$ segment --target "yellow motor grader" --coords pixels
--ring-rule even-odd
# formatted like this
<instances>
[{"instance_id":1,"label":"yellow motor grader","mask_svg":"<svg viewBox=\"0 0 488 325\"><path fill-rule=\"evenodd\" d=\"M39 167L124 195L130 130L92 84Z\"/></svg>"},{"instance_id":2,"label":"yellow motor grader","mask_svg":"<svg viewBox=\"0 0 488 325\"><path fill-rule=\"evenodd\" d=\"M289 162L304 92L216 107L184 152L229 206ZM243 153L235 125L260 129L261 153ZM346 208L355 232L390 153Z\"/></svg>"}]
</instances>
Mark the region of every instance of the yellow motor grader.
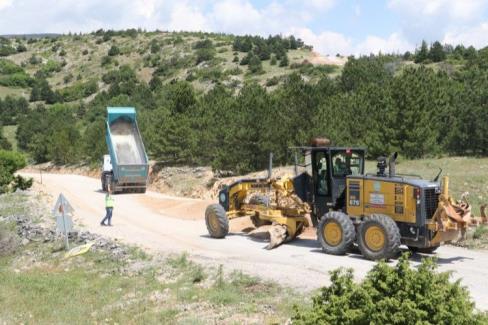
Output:
<instances>
[{"instance_id":1,"label":"yellow motor grader","mask_svg":"<svg viewBox=\"0 0 488 325\"><path fill-rule=\"evenodd\" d=\"M468 226L487 221L482 207L482 219L473 218L468 201L456 202L448 195L448 177L443 177L442 182L438 181L440 172L432 182L413 175L400 175L395 172L396 153L391 156L388 163L385 157L378 158L376 174L364 174L366 149L362 148L332 147L327 139L315 138L310 146L293 148L303 154L305 171L298 173L297 159L295 159L295 177L273 178L271 172L271 158L268 177L259 179L242 179L222 189L219 193L219 203L208 206L205 213L206 226L211 237L223 238L229 233L229 220L248 216L256 227L267 227L270 234L268 249L295 238L309 225L309 219L317 230L317 237L324 252L336 255L345 254L355 243L364 257L371 260L388 259L396 255L401 244L406 245L413 251L432 253L442 244L463 237Z\"/></svg>"}]
</instances>

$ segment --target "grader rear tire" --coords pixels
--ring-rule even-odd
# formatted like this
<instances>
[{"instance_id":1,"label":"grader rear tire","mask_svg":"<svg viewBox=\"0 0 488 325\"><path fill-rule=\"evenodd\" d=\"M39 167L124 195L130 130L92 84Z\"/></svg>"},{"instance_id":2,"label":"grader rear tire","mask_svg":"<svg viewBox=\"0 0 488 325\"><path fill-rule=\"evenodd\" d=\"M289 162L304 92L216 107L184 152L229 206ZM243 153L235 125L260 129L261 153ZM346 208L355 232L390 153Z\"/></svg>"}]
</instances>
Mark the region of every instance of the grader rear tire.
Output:
<instances>
[{"instance_id":1,"label":"grader rear tire","mask_svg":"<svg viewBox=\"0 0 488 325\"><path fill-rule=\"evenodd\" d=\"M399 248L401 244L400 239L400 234L399 229L395 222L389 217L385 215L371 215L364 220L359 227L358 246L363 256L368 259L373 260L385 259L387 260L393 257L399 252Z\"/></svg>"},{"instance_id":2,"label":"grader rear tire","mask_svg":"<svg viewBox=\"0 0 488 325\"><path fill-rule=\"evenodd\" d=\"M269 204L269 198L265 196L259 195L255 195L250 198L249 203L250 204L255 205L259 205L268 206ZM252 216L251 219L252 222L255 227L258 228L265 225L268 225L273 224L269 221L260 219L259 216Z\"/></svg>"},{"instance_id":3,"label":"grader rear tire","mask_svg":"<svg viewBox=\"0 0 488 325\"><path fill-rule=\"evenodd\" d=\"M317 236L324 252L328 254L337 255L344 255L353 244L356 235L354 226L349 216L341 212L335 211L331 211L324 215L320 220L317 230Z\"/></svg>"},{"instance_id":4,"label":"grader rear tire","mask_svg":"<svg viewBox=\"0 0 488 325\"><path fill-rule=\"evenodd\" d=\"M224 238L228 234L229 230L229 221L226 215L226 212L223 207L219 204L213 204L208 206L205 212L205 218L207 229L211 237L216 238Z\"/></svg>"}]
</instances>

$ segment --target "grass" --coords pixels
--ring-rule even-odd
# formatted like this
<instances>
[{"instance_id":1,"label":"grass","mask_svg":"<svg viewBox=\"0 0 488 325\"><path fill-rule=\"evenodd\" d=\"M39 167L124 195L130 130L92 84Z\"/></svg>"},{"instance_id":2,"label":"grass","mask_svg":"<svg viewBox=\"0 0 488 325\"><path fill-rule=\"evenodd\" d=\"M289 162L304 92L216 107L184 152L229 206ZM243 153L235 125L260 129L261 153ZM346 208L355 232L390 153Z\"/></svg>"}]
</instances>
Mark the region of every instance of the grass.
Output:
<instances>
[{"instance_id":1,"label":"grass","mask_svg":"<svg viewBox=\"0 0 488 325\"><path fill-rule=\"evenodd\" d=\"M30 93L30 90L21 88L14 87L10 87L0 86L0 98L6 98L4 97L11 95L9 96L19 97L21 96L28 97Z\"/></svg>"},{"instance_id":2,"label":"grass","mask_svg":"<svg viewBox=\"0 0 488 325\"><path fill-rule=\"evenodd\" d=\"M400 160L397 165L397 173L412 174L418 175L425 179L432 180L439 171L441 167L443 171L441 176L449 176L449 189L451 196L459 200L464 192L469 192L468 200L472 206L472 210L475 215L479 216L479 208L481 204L488 203L488 158L452 157L447 158L411 160ZM374 172L376 162L368 162L367 167L367 172Z\"/></svg>"},{"instance_id":3,"label":"grass","mask_svg":"<svg viewBox=\"0 0 488 325\"><path fill-rule=\"evenodd\" d=\"M12 146L13 151L14 150L17 150L17 142L16 135L17 125L5 125L7 126L3 126L2 131L3 129L3 135L9 142Z\"/></svg>"},{"instance_id":4,"label":"grass","mask_svg":"<svg viewBox=\"0 0 488 325\"><path fill-rule=\"evenodd\" d=\"M292 309L290 304L304 302L300 295L279 286L239 272L228 272L221 267L203 266L190 260L187 254L164 257L151 256L136 248L128 248L129 257L125 259L116 258L101 250L92 250L83 255L65 259L64 252L58 250L59 243L47 243L32 241L9 255L0 257L0 323L28 323L49 324L70 323L74 324L97 323L142 324L213 324L217 323L240 324L259 324L284 323L290 316ZM29 208L32 204L32 197L17 193L0 196L0 216L29 213ZM16 232L10 223L7 228L4 221L0 221L2 231Z\"/></svg>"}]
</instances>

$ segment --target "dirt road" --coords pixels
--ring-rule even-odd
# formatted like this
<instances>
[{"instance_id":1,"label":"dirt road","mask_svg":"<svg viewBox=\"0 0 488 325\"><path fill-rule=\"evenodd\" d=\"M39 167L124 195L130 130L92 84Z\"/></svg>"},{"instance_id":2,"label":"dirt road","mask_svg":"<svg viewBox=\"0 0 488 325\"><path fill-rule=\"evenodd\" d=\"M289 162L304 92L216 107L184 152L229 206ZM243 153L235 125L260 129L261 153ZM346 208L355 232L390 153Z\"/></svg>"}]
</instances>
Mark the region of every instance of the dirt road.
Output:
<instances>
[{"instance_id":1,"label":"dirt road","mask_svg":"<svg viewBox=\"0 0 488 325\"><path fill-rule=\"evenodd\" d=\"M323 254L314 239L301 238L270 251L264 249L266 243L252 239L240 231L246 224L241 223L231 225L231 231L236 232L224 239L217 240L208 237L203 217L205 208L209 202L201 200L172 197L152 192L144 194L124 194L115 196L116 204L113 220L114 227L101 227L99 223L104 213L104 193L100 192L100 182L95 179L77 175L43 174L41 186L39 174L23 174L32 177L36 180L35 191L43 191L55 197L62 192L67 198L75 210L75 219L81 228L129 243L136 244L153 251L181 253L188 252L193 259L201 263L216 265L223 264L226 270L236 269L267 279L274 280L284 285L305 290L313 289L328 284L328 271L340 267L354 268L357 279L361 279L374 264L358 255L334 256ZM462 277L462 283L469 288L478 308L486 310L488 305L488 252L477 251L447 246L439 248L437 255L441 271L453 271L455 278ZM417 254L411 258L415 266L419 263L421 256Z\"/></svg>"}]
</instances>

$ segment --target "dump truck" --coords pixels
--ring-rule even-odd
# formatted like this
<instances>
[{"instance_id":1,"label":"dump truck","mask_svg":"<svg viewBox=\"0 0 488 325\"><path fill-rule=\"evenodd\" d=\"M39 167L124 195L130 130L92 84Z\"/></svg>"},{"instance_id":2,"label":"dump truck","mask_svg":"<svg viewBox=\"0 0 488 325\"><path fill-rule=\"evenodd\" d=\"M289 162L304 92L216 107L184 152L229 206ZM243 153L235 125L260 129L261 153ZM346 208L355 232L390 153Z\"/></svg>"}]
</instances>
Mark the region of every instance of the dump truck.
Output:
<instances>
[{"instance_id":1,"label":"dump truck","mask_svg":"<svg viewBox=\"0 0 488 325\"><path fill-rule=\"evenodd\" d=\"M229 233L229 220L242 217L249 217L256 228L267 227L270 238L269 249L298 237L305 227L313 225L316 229L317 239L325 253L337 255L347 254L355 244L364 257L371 260L388 259L394 257L399 251L400 245L406 245L410 250L425 253L433 253L441 244L456 240L463 236L468 226L487 222L483 206L481 219L472 217L470 204L465 200L458 202L449 196L448 176L439 181L440 173L432 180L426 180L414 175L402 175L395 172L397 153L392 154L389 160L385 157L378 157L376 173L365 173L365 147L333 147L328 139L313 139L310 146L292 148L295 152L301 153L303 164L298 164L299 159L295 158L295 177L273 178L270 166L267 177L263 178L239 180L223 188L218 195L219 203L208 206L205 212L206 226L211 237L223 238ZM299 174L298 168L305 169Z\"/></svg>"},{"instance_id":2,"label":"dump truck","mask_svg":"<svg viewBox=\"0 0 488 325\"><path fill-rule=\"evenodd\" d=\"M107 191L110 189L113 193L128 192L136 192L143 193L146 191L149 168L148 160L136 118L136 110L132 107L107 107L106 132L106 140L109 154L104 156L103 168L101 178L102 190Z\"/></svg>"}]
</instances>

